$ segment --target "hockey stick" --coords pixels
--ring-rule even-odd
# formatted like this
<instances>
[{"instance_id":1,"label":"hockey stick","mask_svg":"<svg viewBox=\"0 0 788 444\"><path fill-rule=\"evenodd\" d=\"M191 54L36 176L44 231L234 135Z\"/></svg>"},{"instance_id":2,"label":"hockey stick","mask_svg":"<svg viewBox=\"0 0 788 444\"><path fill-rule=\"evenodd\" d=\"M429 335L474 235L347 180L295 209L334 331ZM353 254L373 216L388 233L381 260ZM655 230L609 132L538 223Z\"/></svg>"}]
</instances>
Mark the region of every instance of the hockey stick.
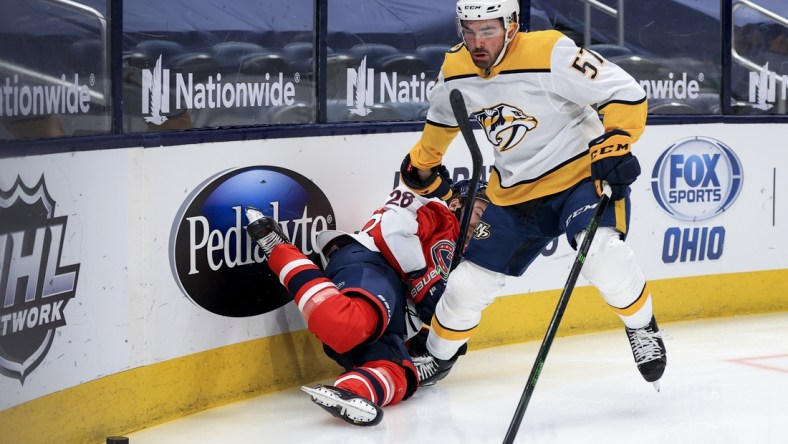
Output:
<instances>
[{"instance_id":1,"label":"hockey stick","mask_svg":"<svg viewBox=\"0 0 788 444\"><path fill-rule=\"evenodd\" d=\"M483 165L482 155L472 130L463 96L459 90L455 89L450 92L450 103L454 114L463 137L470 151L472 162L472 169L469 193L466 199L466 209L463 211L460 223L460 229L453 256L449 269L450 272L458 265L462 256L467 236L467 230L470 223L470 218L477 191L477 187L481 176Z\"/></svg>"},{"instance_id":2,"label":"hockey stick","mask_svg":"<svg viewBox=\"0 0 788 444\"><path fill-rule=\"evenodd\" d=\"M550 348L583 265L603 214L609 202L612 191L607 183L603 181L603 193L599 201L592 219L589 224L583 241L579 249L553 316L549 325L544 339L542 343L527 382L504 440L504 444L509 444L513 443L519 428Z\"/></svg>"}]
</instances>

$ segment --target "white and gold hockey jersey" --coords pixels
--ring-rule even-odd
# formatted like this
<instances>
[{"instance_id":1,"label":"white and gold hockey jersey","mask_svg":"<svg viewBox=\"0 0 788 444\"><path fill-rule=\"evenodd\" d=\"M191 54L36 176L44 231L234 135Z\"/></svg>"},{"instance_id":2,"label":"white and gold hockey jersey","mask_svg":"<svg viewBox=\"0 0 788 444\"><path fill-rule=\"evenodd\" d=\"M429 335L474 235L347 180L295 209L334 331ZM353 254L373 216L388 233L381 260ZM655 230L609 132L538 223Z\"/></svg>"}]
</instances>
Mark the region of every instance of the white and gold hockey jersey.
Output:
<instances>
[{"instance_id":1,"label":"white and gold hockey jersey","mask_svg":"<svg viewBox=\"0 0 788 444\"><path fill-rule=\"evenodd\" d=\"M448 52L437 81L429 96L430 107L422 136L410 153L413 166L426 169L439 165L451 141L460 132L449 102L449 92L454 88L462 92L468 111L480 124L495 151L494 168L490 176L487 194L493 203L499 205L512 205L565 190L590 174L589 141L612 129L626 130L635 142L644 131L647 112L646 93L633 78L621 68L591 51L577 47L572 40L557 31L540 31L517 34L509 45L503 61L488 72L475 66L464 44L458 45ZM593 105L604 116L601 122Z\"/></svg>"}]
</instances>

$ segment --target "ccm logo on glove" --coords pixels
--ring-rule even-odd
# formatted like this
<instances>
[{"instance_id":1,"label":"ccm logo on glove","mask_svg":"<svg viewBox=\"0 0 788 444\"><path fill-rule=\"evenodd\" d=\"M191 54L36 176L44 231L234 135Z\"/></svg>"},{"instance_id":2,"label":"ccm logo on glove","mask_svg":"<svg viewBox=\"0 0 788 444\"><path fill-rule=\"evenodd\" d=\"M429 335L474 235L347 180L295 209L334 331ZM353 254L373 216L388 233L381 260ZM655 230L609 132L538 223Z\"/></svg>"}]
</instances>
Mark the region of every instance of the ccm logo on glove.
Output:
<instances>
[{"instance_id":1,"label":"ccm logo on glove","mask_svg":"<svg viewBox=\"0 0 788 444\"><path fill-rule=\"evenodd\" d=\"M601 197L602 191L601 181L606 181L611 186L612 192L611 199L616 200L624 198L629 187L641 173L639 162L631 153L632 138L626 131L615 129L604 134L589 143L589 151L591 162L591 176L595 183L597 192Z\"/></svg>"},{"instance_id":2,"label":"ccm logo on glove","mask_svg":"<svg viewBox=\"0 0 788 444\"><path fill-rule=\"evenodd\" d=\"M622 156L630 152L631 148L631 138L629 134L621 130L613 130L591 141L589 145L591 158L591 161L594 162L603 158L617 156Z\"/></svg>"}]
</instances>

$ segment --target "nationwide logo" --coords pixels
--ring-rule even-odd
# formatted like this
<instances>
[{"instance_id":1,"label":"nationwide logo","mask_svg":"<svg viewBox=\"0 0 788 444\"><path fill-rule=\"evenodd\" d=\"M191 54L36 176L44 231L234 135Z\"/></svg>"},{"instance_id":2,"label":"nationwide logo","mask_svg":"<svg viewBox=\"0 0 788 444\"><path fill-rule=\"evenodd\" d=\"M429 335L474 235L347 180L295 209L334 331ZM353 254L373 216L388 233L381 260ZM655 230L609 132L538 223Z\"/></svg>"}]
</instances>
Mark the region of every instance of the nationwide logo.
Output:
<instances>
[{"instance_id":1,"label":"nationwide logo","mask_svg":"<svg viewBox=\"0 0 788 444\"><path fill-rule=\"evenodd\" d=\"M7 76L0 88L0 117L22 117L61 114L82 114L90 112L91 100L91 92L89 86L85 84L80 84L79 75L75 73L72 82L67 79L66 75L62 74L60 78L51 78L51 83L44 85L37 85L19 84L19 75L14 75L13 79ZM91 74L91 86L94 82L94 78Z\"/></svg>"},{"instance_id":2,"label":"nationwide logo","mask_svg":"<svg viewBox=\"0 0 788 444\"><path fill-rule=\"evenodd\" d=\"M777 98L777 85L778 78L777 74L769 70L769 64L767 61L758 72L749 72L749 101L754 109L767 110L772 108ZM783 75L779 78L779 82L782 86L781 91L781 98L784 102L788 94L788 75Z\"/></svg>"},{"instance_id":3,"label":"nationwide logo","mask_svg":"<svg viewBox=\"0 0 788 444\"><path fill-rule=\"evenodd\" d=\"M183 293L199 306L218 315L233 317L253 316L272 311L293 300L268 267L263 253L247 234L245 228L247 222L243 207L252 206L278 221L292 243L307 255L315 253L317 235L322 231L336 228L334 211L324 193L312 182L296 172L278 167L256 166L227 171L210 178L195 189L184 203L173 224L170 242L170 255L172 272Z\"/></svg>"},{"instance_id":4,"label":"nationwide logo","mask_svg":"<svg viewBox=\"0 0 788 444\"><path fill-rule=\"evenodd\" d=\"M660 207L673 217L679 220L694 222L710 219L726 211L734 202L741 191L743 179L741 163L733 151L722 142L708 137L696 136L681 140L670 146L659 158L654 167L652 174L652 192Z\"/></svg>"},{"instance_id":5,"label":"nationwide logo","mask_svg":"<svg viewBox=\"0 0 788 444\"><path fill-rule=\"evenodd\" d=\"M358 70L347 68L346 103L350 113L360 116L366 116L372 112L371 107L377 103L396 103L427 102L427 95L434 85L436 81L425 81L426 75L423 71L420 75L412 74L410 79L399 77L398 72L388 73L384 72L376 73L374 69L367 67L367 56L361 60Z\"/></svg>"},{"instance_id":6,"label":"nationwide logo","mask_svg":"<svg viewBox=\"0 0 788 444\"><path fill-rule=\"evenodd\" d=\"M56 203L48 193L43 175L36 185L29 189L19 177L9 191L0 189L0 281L0 297L2 301L0 308L0 373L19 380L23 384L27 376L43 361L53 342L56 329L65 325L64 309L69 300L75 296L80 264L61 265L67 217L54 215Z\"/></svg>"},{"instance_id":7,"label":"nationwide logo","mask_svg":"<svg viewBox=\"0 0 788 444\"><path fill-rule=\"evenodd\" d=\"M169 69L162 69L162 56L160 55L154 67L153 71L147 70L142 70L142 85L143 95L142 100L143 114L150 114L143 119L148 123L152 123L156 125L162 125L168 118L161 113L170 113L169 100L169 81L165 82L162 81L162 75L169 77Z\"/></svg>"},{"instance_id":8,"label":"nationwide logo","mask_svg":"<svg viewBox=\"0 0 788 444\"><path fill-rule=\"evenodd\" d=\"M703 73L699 74L697 80L688 78L688 73L683 72L678 79L674 78L674 73L668 73L668 79L650 80L642 80L638 82L646 92L648 99L695 99L699 97L700 84L706 79Z\"/></svg>"},{"instance_id":9,"label":"nationwide logo","mask_svg":"<svg viewBox=\"0 0 788 444\"><path fill-rule=\"evenodd\" d=\"M285 81L283 73L274 74L266 73L263 82L230 82L222 83L222 76L220 72L213 76L209 76L205 82L195 82L193 73L174 73L174 89L170 69L164 68L161 54L152 70L146 69L142 70L142 114L145 121L159 126L167 120L167 114L173 110L196 109L225 109L251 107L265 107L291 105L295 102L295 84L290 81ZM175 102L173 107L171 102L173 98Z\"/></svg>"},{"instance_id":10,"label":"nationwide logo","mask_svg":"<svg viewBox=\"0 0 788 444\"><path fill-rule=\"evenodd\" d=\"M366 65L366 57L364 57L357 71L348 68L348 106L351 106L350 95L351 90L353 94L352 108L349 110L353 114L361 116L366 116L371 111L367 106L373 104L373 93L368 90L367 85L367 79L370 77L370 82L374 81L374 72L372 77L362 74L367 72ZM352 86L350 84L350 78L355 75L355 79Z\"/></svg>"}]
</instances>

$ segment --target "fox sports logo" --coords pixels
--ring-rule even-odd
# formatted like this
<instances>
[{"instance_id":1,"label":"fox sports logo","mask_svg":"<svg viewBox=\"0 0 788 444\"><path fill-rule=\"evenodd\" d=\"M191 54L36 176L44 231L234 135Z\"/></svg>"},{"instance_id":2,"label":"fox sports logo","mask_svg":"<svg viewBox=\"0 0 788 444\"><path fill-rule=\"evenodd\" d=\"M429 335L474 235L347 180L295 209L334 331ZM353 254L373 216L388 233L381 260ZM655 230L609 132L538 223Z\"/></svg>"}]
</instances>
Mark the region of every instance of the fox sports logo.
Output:
<instances>
[{"instance_id":1,"label":"fox sports logo","mask_svg":"<svg viewBox=\"0 0 788 444\"><path fill-rule=\"evenodd\" d=\"M652 192L660 207L670 215L679 220L697 222L713 218L727 210L737 198L742 188L742 166L734 152L722 142L709 137L695 136L678 141L669 147L658 159L652 172Z\"/></svg>"}]
</instances>

